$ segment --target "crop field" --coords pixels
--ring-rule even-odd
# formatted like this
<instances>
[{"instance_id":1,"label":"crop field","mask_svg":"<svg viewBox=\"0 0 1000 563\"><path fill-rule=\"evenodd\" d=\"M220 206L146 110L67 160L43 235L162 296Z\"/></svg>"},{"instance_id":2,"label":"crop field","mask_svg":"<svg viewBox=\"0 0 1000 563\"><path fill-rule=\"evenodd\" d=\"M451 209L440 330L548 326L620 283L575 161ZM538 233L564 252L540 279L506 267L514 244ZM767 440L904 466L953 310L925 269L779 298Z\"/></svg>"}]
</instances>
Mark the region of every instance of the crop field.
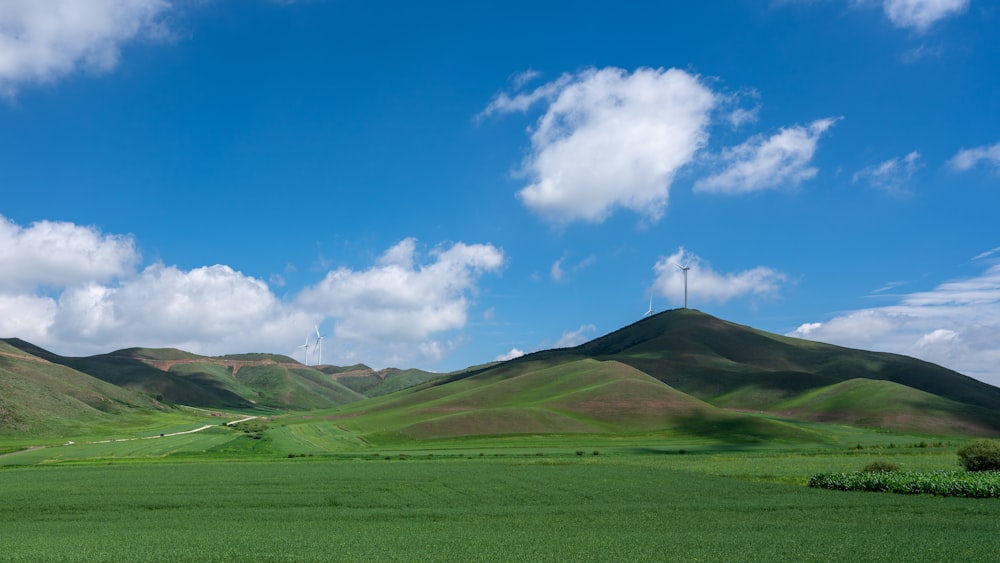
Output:
<instances>
[{"instance_id":1,"label":"crop field","mask_svg":"<svg viewBox=\"0 0 1000 563\"><path fill-rule=\"evenodd\" d=\"M896 448L816 452L769 451L685 453L667 450L593 455L591 451L536 454L455 452L411 454L363 453L326 457L186 461L114 460L1 469L0 480L0 559L17 561L130 560L212 561L405 560L679 560L911 561L992 560L1000 549L1000 501L818 490L803 486L808 475L822 469L856 468L887 455L913 469L942 469L956 465L953 448Z\"/></svg>"}]
</instances>

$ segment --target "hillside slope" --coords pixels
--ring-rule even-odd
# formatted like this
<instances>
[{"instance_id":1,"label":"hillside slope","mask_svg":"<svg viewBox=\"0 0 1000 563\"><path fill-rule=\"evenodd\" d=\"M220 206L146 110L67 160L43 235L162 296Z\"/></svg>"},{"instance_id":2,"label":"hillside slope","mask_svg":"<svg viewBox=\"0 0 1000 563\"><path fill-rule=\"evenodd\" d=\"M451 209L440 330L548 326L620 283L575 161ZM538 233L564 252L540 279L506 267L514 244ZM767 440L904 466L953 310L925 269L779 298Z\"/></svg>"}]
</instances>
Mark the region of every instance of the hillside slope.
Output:
<instances>
[{"instance_id":1,"label":"hillside slope","mask_svg":"<svg viewBox=\"0 0 1000 563\"><path fill-rule=\"evenodd\" d=\"M674 389L621 362L579 359L565 362L536 361L504 364L448 383L428 385L341 409L342 425L375 441L397 437L429 439L482 435L585 434L621 434L668 431L681 435L709 436L720 440L742 442L766 439L807 439L801 431L761 418L722 410Z\"/></svg>"},{"instance_id":2,"label":"hillside slope","mask_svg":"<svg viewBox=\"0 0 1000 563\"><path fill-rule=\"evenodd\" d=\"M212 358L172 349L129 348L106 354L78 358L62 357L20 340L10 338L6 343L24 352L29 352L55 364L66 366L112 384L168 403L219 409L249 409L262 408L288 410L329 408L366 398L311 367L307 367L286 356L266 354L242 354Z\"/></svg>"},{"instance_id":3,"label":"hillside slope","mask_svg":"<svg viewBox=\"0 0 1000 563\"><path fill-rule=\"evenodd\" d=\"M164 409L161 405L144 395L127 390L59 364L55 364L19 349L5 342L0 342L0 434L25 434L57 435L71 430L76 432L94 425L110 423L122 416Z\"/></svg>"},{"instance_id":4,"label":"hillside slope","mask_svg":"<svg viewBox=\"0 0 1000 563\"><path fill-rule=\"evenodd\" d=\"M719 406L749 409L768 409L808 391L853 379L866 379L890 381L961 403L1000 410L1000 389L940 366L901 355L858 350L777 335L722 320L694 310L678 309L655 315L578 347L544 352L545 357L590 357L618 360L633 366L676 388Z\"/></svg>"}]
</instances>

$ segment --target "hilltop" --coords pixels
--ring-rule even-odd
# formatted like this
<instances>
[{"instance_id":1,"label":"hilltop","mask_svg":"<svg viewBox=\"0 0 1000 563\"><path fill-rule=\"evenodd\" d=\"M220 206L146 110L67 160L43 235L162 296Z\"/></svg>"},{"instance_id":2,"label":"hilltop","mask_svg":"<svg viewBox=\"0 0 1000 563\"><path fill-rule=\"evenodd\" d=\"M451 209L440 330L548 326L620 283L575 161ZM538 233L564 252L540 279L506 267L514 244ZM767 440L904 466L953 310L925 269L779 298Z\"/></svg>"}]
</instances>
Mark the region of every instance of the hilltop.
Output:
<instances>
[{"instance_id":1,"label":"hilltop","mask_svg":"<svg viewBox=\"0 0 1000 563\"><path fill-rule=\"evenodd\" d=\"M534 353L503 363L470 370L374 402L345 406L346 424L361 434L421 437L454 437L471 434L596 433L623 433L657 430L739 439L794 439L802 433L779 421L783 418L936 434L1000 435L1000 389L934 364L899 355L856 350L777 335L729 322L695 310L678 309L654 315L582 345Z\"/></svg>"}]
</instances>

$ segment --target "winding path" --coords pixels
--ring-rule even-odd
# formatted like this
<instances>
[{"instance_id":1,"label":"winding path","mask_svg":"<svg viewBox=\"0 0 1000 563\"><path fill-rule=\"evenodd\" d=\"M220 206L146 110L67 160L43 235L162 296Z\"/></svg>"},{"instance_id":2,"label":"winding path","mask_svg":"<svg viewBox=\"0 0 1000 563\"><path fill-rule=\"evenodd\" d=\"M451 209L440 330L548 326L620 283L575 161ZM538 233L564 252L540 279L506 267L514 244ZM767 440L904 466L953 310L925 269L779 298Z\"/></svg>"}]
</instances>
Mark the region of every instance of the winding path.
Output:
<instances>
[{"instance_id":1,"label":"winding path","mask_svg":"<svg viewBox=\"0 0 1000 563\"><path fill-rule=\"evenodd\" d=\"M216 426L217 425L204 425L195 429L170 433L151 436L129 438L117 439L111 439L84 443L89 444L100 444L162 438L195 433L203 431ZM32 446L21 450L0 454L0 458L21 454L40 449L43 449L52 446ZM225 426L233 426L237 424L258 418L258 416L250 416L243 419L227 422ZM75 445L71 442L67 442L64 446Z\"/></svg>"}]
</instances>

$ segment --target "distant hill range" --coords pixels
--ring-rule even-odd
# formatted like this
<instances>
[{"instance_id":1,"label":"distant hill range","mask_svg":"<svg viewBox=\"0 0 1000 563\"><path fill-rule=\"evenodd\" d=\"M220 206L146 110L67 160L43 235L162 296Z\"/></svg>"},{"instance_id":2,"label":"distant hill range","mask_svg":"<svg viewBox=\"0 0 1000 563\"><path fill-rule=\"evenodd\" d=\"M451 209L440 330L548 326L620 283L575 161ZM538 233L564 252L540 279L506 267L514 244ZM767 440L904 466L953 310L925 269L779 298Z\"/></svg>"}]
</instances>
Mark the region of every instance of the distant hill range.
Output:
<instances>
[{"instance_id":1,"label":"distant hill range","mask_svg":"<svg viewBox=\"0 0 1000 563\"><path fill-rule=\"evenodd\" d=\"M93 409L154 409L176 404L212 408L296 410L340 408L345 424L361 434L385 433L417 439L485 435L556 433L631 433L661 430L702 435L730 435L733 439L763 437L807 439L802 428L780 422L780 417L933 434L1000 435L1000 389L945 368L905 356L856 350L776 335L722 320L695 310L677 309L652 316L580 346L533 353L511 361L479 366L448 374L392 369L376 371L366 366L305 366L287 356L263 354L204 357L174 349L130 349L84 358L64 358L17 339L0 340L0 425L25 427L36 413L59 409L76 400Z\"/></svg>"}]
</instances>

